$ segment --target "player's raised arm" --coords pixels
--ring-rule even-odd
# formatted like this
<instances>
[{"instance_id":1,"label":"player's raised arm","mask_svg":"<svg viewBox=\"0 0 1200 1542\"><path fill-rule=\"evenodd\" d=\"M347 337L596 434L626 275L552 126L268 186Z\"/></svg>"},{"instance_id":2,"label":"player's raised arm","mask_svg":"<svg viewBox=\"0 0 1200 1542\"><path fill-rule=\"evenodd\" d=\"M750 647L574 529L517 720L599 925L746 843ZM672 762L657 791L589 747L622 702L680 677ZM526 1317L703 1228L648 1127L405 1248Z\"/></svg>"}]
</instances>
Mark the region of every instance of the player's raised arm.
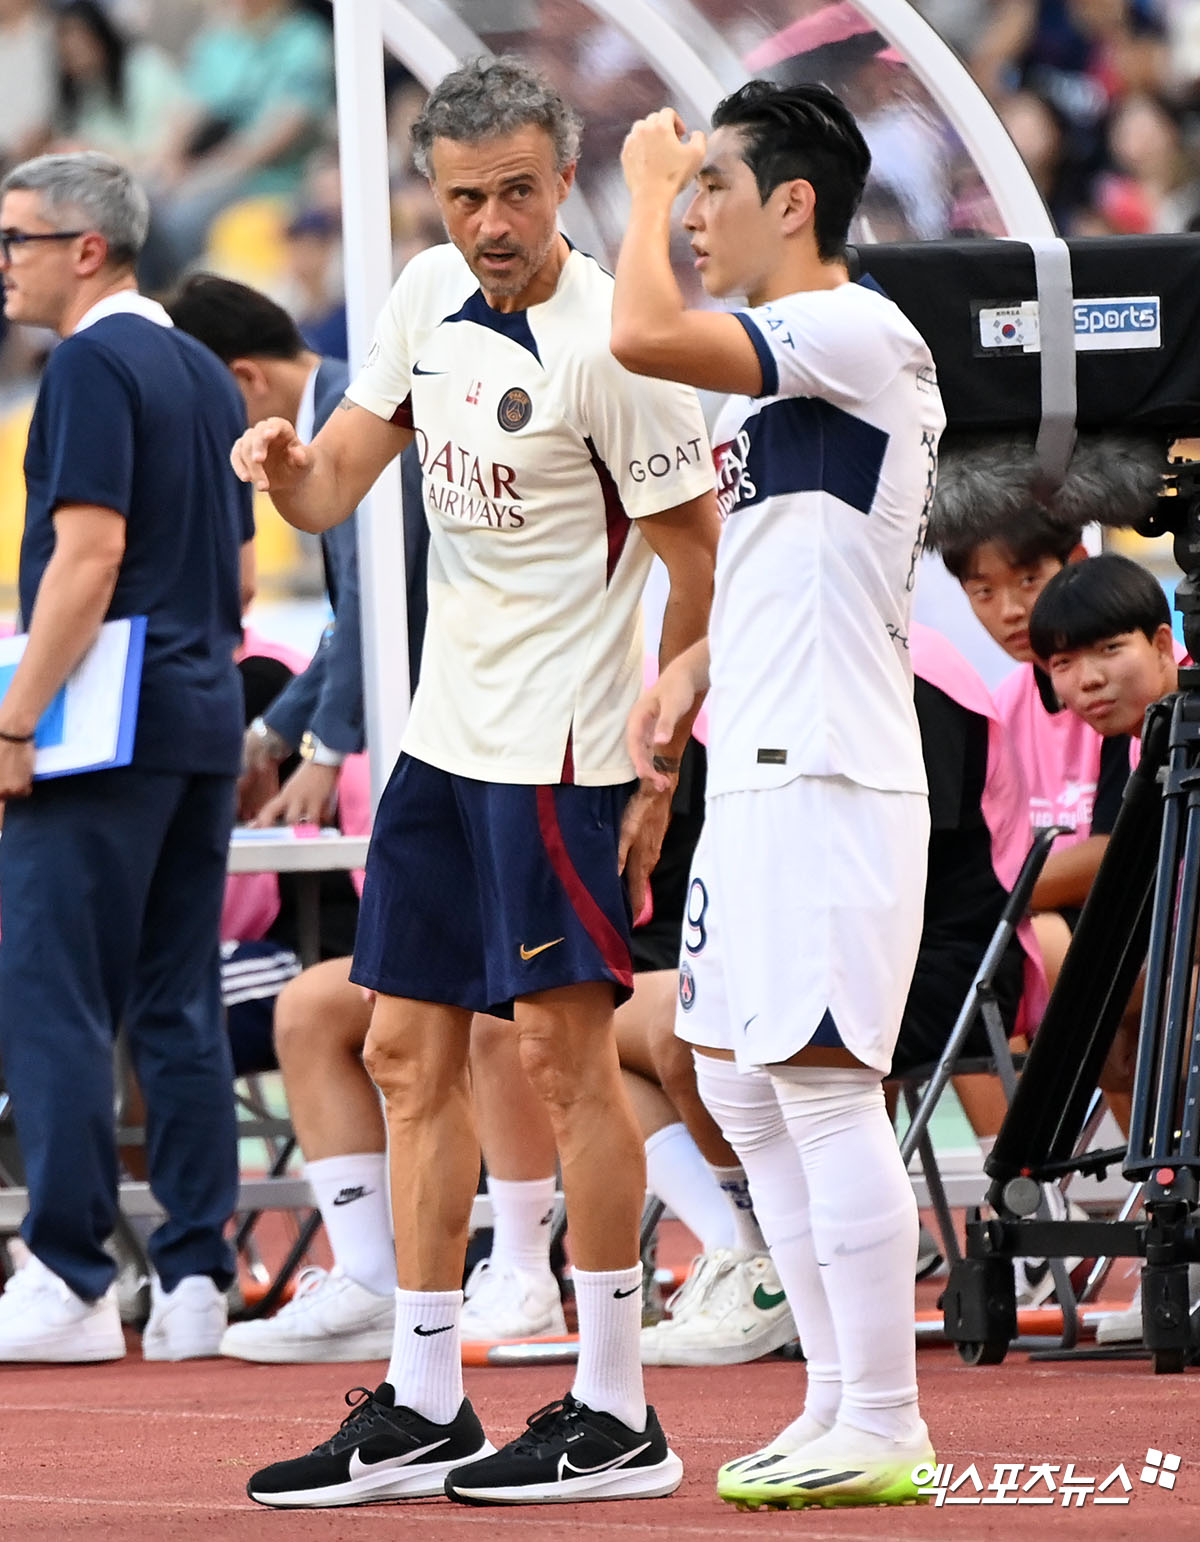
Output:
<instances>
[{"instance_id":1,"label":"player's raised arm","mask_svg":"<svg viewBox=\"0 0 1200 1542\"><path fill-rule=\"evenodd\" d=\"M282 517L297 529L318 533L344 521L353 512L388 463L410 443L413 431L380 417L346 397L309 446L302 443L293 425L283 418L267 418L249 428L234 444L230 458L237 475L260 491L267 491Z\"/></svg>"},{"instance_id":2,"label":"player's raised arm","mask_svg":"<svg viewBox=\"0 0 1200 1542\"><path fill-rule=\"evenodd\" d=\"M693 210L727 190L728 170L710 161L705 135L697 130L684 139L684 125L672 109L663 109L634 124L622 150L622 164L633 202L617 265L611 345L614 355L627 368L637 373L675 380L703 388L756 396L762 390L762 369L753 343L740 323L731 315L687 308L671 265L669 251L671 211L675 199L695 176L699 189L684 221L690 231ZM692 233L699 269L707 260L698 230Z\"/></svg>"}]
</instances>

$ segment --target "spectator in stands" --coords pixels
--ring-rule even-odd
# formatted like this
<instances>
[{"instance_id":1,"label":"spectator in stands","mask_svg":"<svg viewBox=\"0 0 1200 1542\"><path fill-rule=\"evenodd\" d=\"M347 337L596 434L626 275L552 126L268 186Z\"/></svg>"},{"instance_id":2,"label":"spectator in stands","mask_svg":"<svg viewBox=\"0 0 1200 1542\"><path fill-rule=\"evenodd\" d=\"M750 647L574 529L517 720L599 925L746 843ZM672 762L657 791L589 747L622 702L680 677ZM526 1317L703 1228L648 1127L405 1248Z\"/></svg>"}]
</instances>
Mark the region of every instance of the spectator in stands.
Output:
<instances>
[{"instance_id":1,"label":"spectator in stands","mask_svg":"<svg viewBox=\"0 0 1200 1542\"><path fill-rule=\"evenodd\" d=\"M1138 92L1119 101L1107 124L1106 139L1113 170L1097 179L1095 206L1114 232L1133 234L1183 232L1200 209L1200 178L1195 160L1187 141L1183 115L1166 99Z\"/></svg>"},{"instance_id":2,"label":"spectator in stands","mask_svg":"<svg viewBox=\"0 0 1200 1542\"><path fill-rule=\"evenodd\" d=\"M107 7L95 0L70 0L55 13L58 66L58 92L52 127L59 148L100 149L141 175L152 165L163 139L186 110L187 99L179 72L169 57L154 45L131 42L121 31Z\"/></svg>"},{"instance_id":3,"label":"spectator in stands","mask_svg":"<svg viewBox=\"0 0 1200 1542\"><path fill-rule=\"evenodd\" d=\"M307 346L319 353L339 358L347 358L348 346L346 308L342 285L342 247L340 218L335 212L311 206L298 212L286 227L286 270L284 282L294 297L292 307L301 334Z\"/></svg>"},{"instance_id":4,"label":"spectator in stands","mask_svg":"<svg viewBox=\"0 0 1200 1542\"><path fill-rule=\"evenodd\" d=\"M151 1239L152 1311L142 1344L147 1359L184 1359L216 1352L234 1260L222 1233L236 1201L237 1155L228 1043L220 1008L218 933L242 736L242 696L233 656L241 634L240 557L253 532L250 500L232 477L225 456L245 417L235 387L207 350L174 328L162 308L138 294L133 269L149 223L146 196L117 162L92 152L39 158L11 170L0 184L0 265L9 320L51 328L63 340L49 360L34 412L25 464L28 495L19 580L22 624L29 641L0 705L0 795L6 802L0 868L4 929L0 950L0 1051L31 1193L22 1235L33 1256L0 1295L0 1360L108 1361L126 1352L112 1285L116 1266L104 1248L117 1208L112 1056L117 1027L123 1026L147 1105L150 1181L167 1217ZM148 617L131 765L34 783L35 727L106 618Z\"/></svg>"},{"instance_id":5,"label":"spectator in stands","mask_svg":"<svg viewBox=\"0 0 1200 1542\"><path fill-rule=\"evenodd\" d=\"M318 18L285 0L235 0L231 15L214 19L198 31L187 53L184 76L194 107L167 140L155 179L158 248L146 282L160 285L202 253L210 224L219 211L244 198L270 195L291 198L300 187L306 157L317 143L333 102L332 48L328 28Z\"/></svg>"},{"instance_id":6,"label":"spectator in stands","mask_svg":"<svg viewBox=\"0 0 1200 1542\"><path fill-rule=\"evenodd\" d=\"M0 0L0 172L40 148L50 127L55 97L55 59L53 30L48 7L40 0Z\"/></svg>"}]
</instances>

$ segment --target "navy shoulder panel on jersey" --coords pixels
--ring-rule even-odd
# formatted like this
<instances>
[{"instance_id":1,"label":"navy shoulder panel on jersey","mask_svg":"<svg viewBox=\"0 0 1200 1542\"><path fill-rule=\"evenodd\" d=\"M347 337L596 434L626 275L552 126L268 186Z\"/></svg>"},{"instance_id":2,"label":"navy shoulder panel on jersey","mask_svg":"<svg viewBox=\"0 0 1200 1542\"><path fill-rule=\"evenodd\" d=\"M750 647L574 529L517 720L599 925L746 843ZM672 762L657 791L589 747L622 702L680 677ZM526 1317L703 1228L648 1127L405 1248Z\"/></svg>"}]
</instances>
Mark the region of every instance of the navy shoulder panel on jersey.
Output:
<instances>
[{"instance_id":1,"label":"navy shoulder panel on jersey","mask_svg":"<svg viewBox=\"0 0 1200 1542\"><path fill-rule=\"evenodd\" d=\"M771 497L810 491L825 492L867 515L871 512L889 439L887 432L822 399L793 397L770 402L746 421L735 444L718 447L720 491L734 495L726 513L751 506Z\"/></svg>"},{"instance_id":2,"label":"navy shoulder panel on jersey","mask_svg":"<svg viewBox=\"0 0 1200 1542\"><path fill-rule=\"evenodd\" d=\"M476 290L456 313L444 318L444 323L469 321L505 336L530 352L541 365L540 353L525 311L501 312L490 306L480 290Z\"/></svg>"}]
</instances>

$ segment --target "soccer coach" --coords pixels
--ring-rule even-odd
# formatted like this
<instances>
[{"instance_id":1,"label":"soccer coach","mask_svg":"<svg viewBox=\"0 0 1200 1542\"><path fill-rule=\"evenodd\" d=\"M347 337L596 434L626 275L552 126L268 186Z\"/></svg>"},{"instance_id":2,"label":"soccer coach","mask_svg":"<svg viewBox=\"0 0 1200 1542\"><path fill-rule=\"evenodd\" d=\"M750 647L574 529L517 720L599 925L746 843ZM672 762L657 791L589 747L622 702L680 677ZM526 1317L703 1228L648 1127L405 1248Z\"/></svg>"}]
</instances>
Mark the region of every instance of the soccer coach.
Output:
<instances>
[{"instance_id":1,"label":"soccer coach","mask_svg":"<svg viewBox=\"0 0 1200 1542\"><path fill-rule=\"evenodd\" d=\"M241 399L221 363L137 291L134 267L149 225L146 194L107 156L87 152L40 157L13 168L0 183L0 271L8 320L52 329L62 340L51 356L36 400L25 463L27 503L19 571L21 622L29 641L0 705L0 796L6 803L0 854L0 1060L12 1101L31 1199L21 1233L33 1256L0 1294L0 1361L88 1361L120 1358L125 1346L111 1284L117 1267L104 1248L117 1207L113 1048L123 1023L146 1102L150 1184L167 1217L150 1240L153 1309L142 1346L147 1358L179 1359L217 1352L233 1260L222 1230L235 1205L237 1173L230 1062L219 997L218 928L242 737L242 695L232 655L240 637L240 558L253 530L250 502L227 468L227 446L245 425ZM148 618L132 764L33 782L35 725L108 618Z\"/></svg>"}]
</instances>

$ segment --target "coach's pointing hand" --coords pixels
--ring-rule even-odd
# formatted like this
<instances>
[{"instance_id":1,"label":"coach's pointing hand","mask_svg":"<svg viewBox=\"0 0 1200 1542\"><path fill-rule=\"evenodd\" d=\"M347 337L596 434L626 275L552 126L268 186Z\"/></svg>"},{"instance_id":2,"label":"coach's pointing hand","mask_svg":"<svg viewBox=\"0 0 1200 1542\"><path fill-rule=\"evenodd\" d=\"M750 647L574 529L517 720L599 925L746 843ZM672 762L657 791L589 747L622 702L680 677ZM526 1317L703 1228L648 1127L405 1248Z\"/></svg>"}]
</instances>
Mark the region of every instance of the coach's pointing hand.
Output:
<instances>
[{"instance_id":1,"label":"coach's pointing hand","mask_svg":"<svg viewBox=\"0 0 1200 1542\"><path fill-rule=\"evenodd\" d=\"M641 193L663 193L671 202L688 184L702 165L706 147L706 136L698 130L688 135L683 121L673 109L664 108L635 123L627 136L622 150L621 161L627 184L634 197Z\"/></svg>"},{"instance_id":2,"label":"coach's pointing hand","mask_svg":"<svg viewBox=\"0 0 1200 1542\"><path fill-rule=\"evenodd\" d=\"M309 449L300 439L293 425L284 418L272 417L263 420L248 429L235 443L230 455L230 461L238 477L262 492L287 491L299 485L312 467L312 458Z\"/></svg>"}]
</instances>

